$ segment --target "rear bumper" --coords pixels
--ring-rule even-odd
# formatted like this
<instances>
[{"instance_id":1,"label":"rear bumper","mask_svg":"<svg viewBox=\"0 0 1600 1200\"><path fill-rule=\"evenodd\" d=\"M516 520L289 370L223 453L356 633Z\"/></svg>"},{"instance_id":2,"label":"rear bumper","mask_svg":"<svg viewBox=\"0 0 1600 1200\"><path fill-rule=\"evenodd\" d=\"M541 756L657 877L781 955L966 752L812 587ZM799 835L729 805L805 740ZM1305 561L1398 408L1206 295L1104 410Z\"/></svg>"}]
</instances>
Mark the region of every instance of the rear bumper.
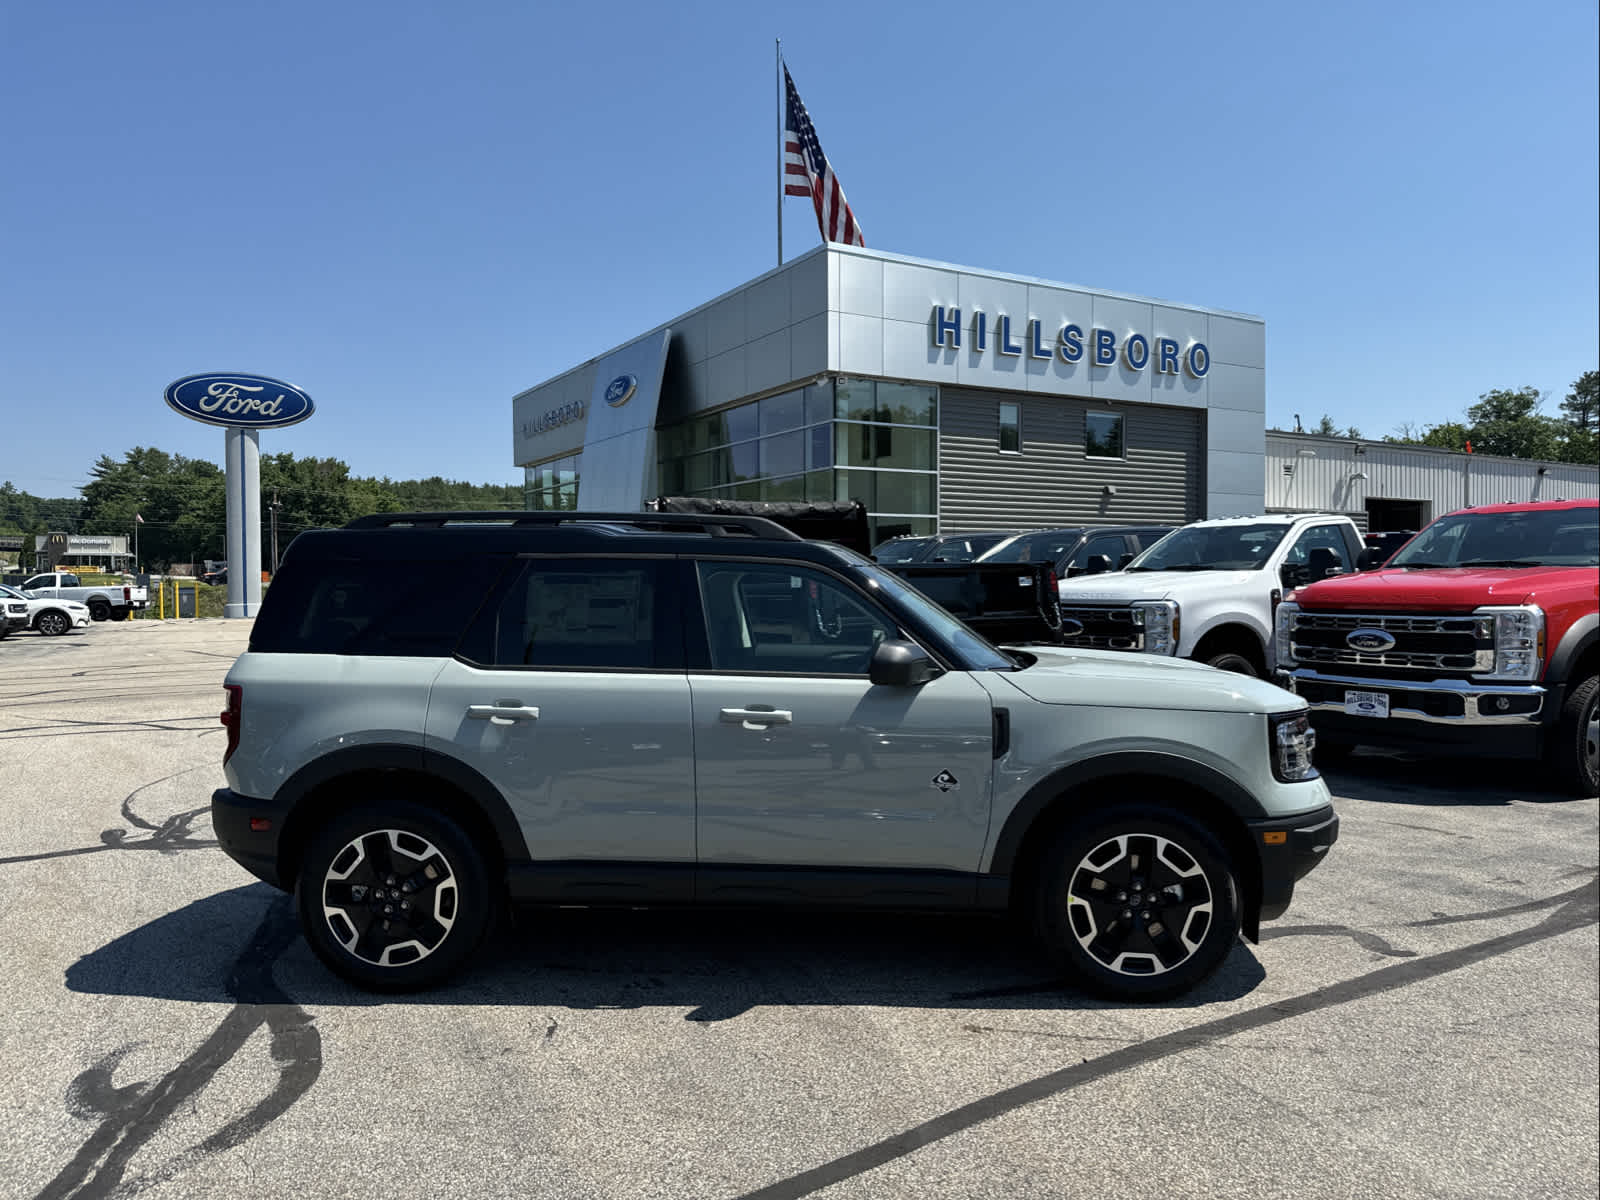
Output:
<instances>
[{"instance_id":1,"label":"rear bumper","mask_svg":"<svg viewBox=\"0 0 1600 1200\"><path fill-rule=\"evenodd\" d=\"M1259 855L1261 875L1261 901L1259 920L1272 920L1282 915L1288 908L1293 895L1295 883L1319 865L1338 838L1339 818L1330 805L1296 817L1261 820L1247 823L1251 839Z\"/></svg>"},{"instance_id":2,"label":"rear bumper","mask_svg":"<svg viewBox=\"0 0 1600 1200\"><path fill-rule=\"evenodd\" d=\"M239 795L227 788L215 790L211 800L212 824L222 850L257 878L279 888L285 887L280 877L278 851L285 813L272 802ZM265 823L266 828L252 828L252 821L259 825Z\"/></svg>"}]
</instances>

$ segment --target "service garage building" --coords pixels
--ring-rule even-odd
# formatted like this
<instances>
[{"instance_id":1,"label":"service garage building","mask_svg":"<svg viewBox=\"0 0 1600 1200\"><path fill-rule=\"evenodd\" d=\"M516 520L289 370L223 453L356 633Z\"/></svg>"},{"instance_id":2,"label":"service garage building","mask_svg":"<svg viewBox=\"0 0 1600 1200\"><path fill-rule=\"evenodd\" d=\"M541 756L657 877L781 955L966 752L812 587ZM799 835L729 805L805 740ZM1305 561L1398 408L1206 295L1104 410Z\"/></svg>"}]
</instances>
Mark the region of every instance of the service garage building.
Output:
<instances>
[{"instance_id":1,"label":"service garage building","mask_svg":"<svg viewBox=\"0 0 1600 1200\"><path fill-rule=\"evenodd\" d=\"M900 533L1102 522L1179 523L1207 516L1262 512L1264 498L1265 326L1259 319L829 243L514 398L514 455L525 471L529 508L635 511L656 494L760 500L863 500L872 516L876 540Z\"/></svg>"}]
</instances>

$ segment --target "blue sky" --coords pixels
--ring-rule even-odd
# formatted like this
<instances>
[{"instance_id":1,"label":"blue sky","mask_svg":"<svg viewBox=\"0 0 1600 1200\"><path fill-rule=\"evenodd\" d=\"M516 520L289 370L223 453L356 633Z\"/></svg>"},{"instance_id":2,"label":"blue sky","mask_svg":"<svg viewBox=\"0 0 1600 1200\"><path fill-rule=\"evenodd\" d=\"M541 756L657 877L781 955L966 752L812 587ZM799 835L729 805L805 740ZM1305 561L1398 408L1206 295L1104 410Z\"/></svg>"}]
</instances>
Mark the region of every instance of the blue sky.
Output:
<instances>
[{"instance_id":1,"label":"blue sky","mask_svg":"<svg viewBox=\"0 0 1600 1200\"><path fill-rule=\"evenodd\" d=\"M161 389L178 376L217 368L267 373L302 385L319 405L310 422L261 434L262 451L341 457L359 474L512 482L510 396L775 265L775 35L872 248L1263 316L1268 328L1268 421L1328 414L1368 435L1455 418L1486 389L1532 385L1559 397L1600 359L1597 26L1595 0L1560 0L1519 8L1481 3L977 5L748 4L280 3L89 3L6 5L0 18L0 102L7 184L0 192L0 477L38 495L71 495L97 457L145 444L221 463L223 432L171 414ZM808 201L785 202L788 256L818 244Z\"/></svg>"}]
</instances>

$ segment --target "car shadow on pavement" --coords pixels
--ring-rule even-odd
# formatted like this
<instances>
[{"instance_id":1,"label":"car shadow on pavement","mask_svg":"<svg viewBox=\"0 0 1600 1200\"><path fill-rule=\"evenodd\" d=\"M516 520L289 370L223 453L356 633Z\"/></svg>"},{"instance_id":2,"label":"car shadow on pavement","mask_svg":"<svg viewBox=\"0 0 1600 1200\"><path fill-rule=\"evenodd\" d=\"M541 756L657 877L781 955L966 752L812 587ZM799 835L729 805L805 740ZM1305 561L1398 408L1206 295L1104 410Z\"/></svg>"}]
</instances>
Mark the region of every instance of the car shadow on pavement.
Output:
<instances>
[{"instance_id":1,"label":"car shadow on pavement","mask_svg":"<svg viewBox=\"0 0 1600 1200\"><path fill-rule=\"evenodd\" d=\"M1335 797L1400 805L1468 807L1503 807L1513 802L1555 804L1577 800L1548 780L1542 764L1512 759L1474 758L1469 756L1421 755L1388 750L1362 749L1332 765L1318 765Z\"/></svg>"},{"instance_id":2,"label":"car shadow on pavement","mask_svg":"<svg viewBox=\"0 0 1600 1200\"><path fill-rule=\"evenodd\" d=\"M324 968L297 934L270 966L277 987L297 1005L363 1006L394 1003L569 1007L576 1009L685 1008L685 1020L715 1023L764 1006L817 1005L908 1007L955 1010L1121 1009L1129 1006L1093 997L1050 973L1028 936L1001 917L733 911L563 909L523 911L504 923L460 977L428 992L382 997L351 988ZM228 1003L227 976L254 932L286 898L258 883L207 897L141 926L77 960L65 973L71 991L209 1003ZM1241 998L1262 983L1264 972L1252 951L1241 942L1217 973L1187 995L1154 1007L1188 1008Z\"/></svg>"}]
</instances>

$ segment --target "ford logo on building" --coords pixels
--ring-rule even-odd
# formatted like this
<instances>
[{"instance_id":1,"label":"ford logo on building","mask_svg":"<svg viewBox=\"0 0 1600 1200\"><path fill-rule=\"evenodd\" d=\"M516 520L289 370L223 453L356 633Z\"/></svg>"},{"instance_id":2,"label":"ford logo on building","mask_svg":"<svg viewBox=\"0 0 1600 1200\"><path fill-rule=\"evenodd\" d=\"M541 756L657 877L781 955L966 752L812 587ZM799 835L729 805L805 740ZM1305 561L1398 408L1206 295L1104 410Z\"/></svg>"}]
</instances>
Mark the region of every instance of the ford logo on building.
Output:
<instances>
[{"instance_id":1,"label":"ford logo on building","mask_svg":"<svg viewBox=\"0 0 1600 1200\"><path fill-rule=\"evenodd\" d=\"M637 387L637 378L629 373L614 378L607 386L604 397L605 403L612 407L620 407L626 404L636 391Z\"/></svg>"},{"instance_id":2,"label":"ford logo on building","mask_svg":"<svg viewBox=\"0 0 1600 1200\"><path fill-rule=\"evenodd\" d=\"M1347 645L1359 651L1370 652L1381 652L1395 647L1396 639L1385 631L1377 629L1357 629L1346 636Z\"/></svg>"},{"instance_id":3,"label":"ford logo on building","mask_svg":"<svg viewBox=\"0 0 1600 1200\"><path fill-rule=\"evenodd\" d=\"M1063 617L1060 631L1062 638L1071 638L1081 635L1084 629L1083 623L1077 619Z\"/></svg>"},{"instance_id":4,"label":"ford logo on building","mask_svg":"<svg viewBox=\"0 0 1600 1200\"><path fill-rule=\"evenodd\" d=\"M229 373L207 373L184 377L168 385L164 393L166 403L178 413L200 422L226 427L253 428L273 428L291 425L307 419L315 410L309 394L294 385L265 376Z\"/></svg>"}]
</instances>

